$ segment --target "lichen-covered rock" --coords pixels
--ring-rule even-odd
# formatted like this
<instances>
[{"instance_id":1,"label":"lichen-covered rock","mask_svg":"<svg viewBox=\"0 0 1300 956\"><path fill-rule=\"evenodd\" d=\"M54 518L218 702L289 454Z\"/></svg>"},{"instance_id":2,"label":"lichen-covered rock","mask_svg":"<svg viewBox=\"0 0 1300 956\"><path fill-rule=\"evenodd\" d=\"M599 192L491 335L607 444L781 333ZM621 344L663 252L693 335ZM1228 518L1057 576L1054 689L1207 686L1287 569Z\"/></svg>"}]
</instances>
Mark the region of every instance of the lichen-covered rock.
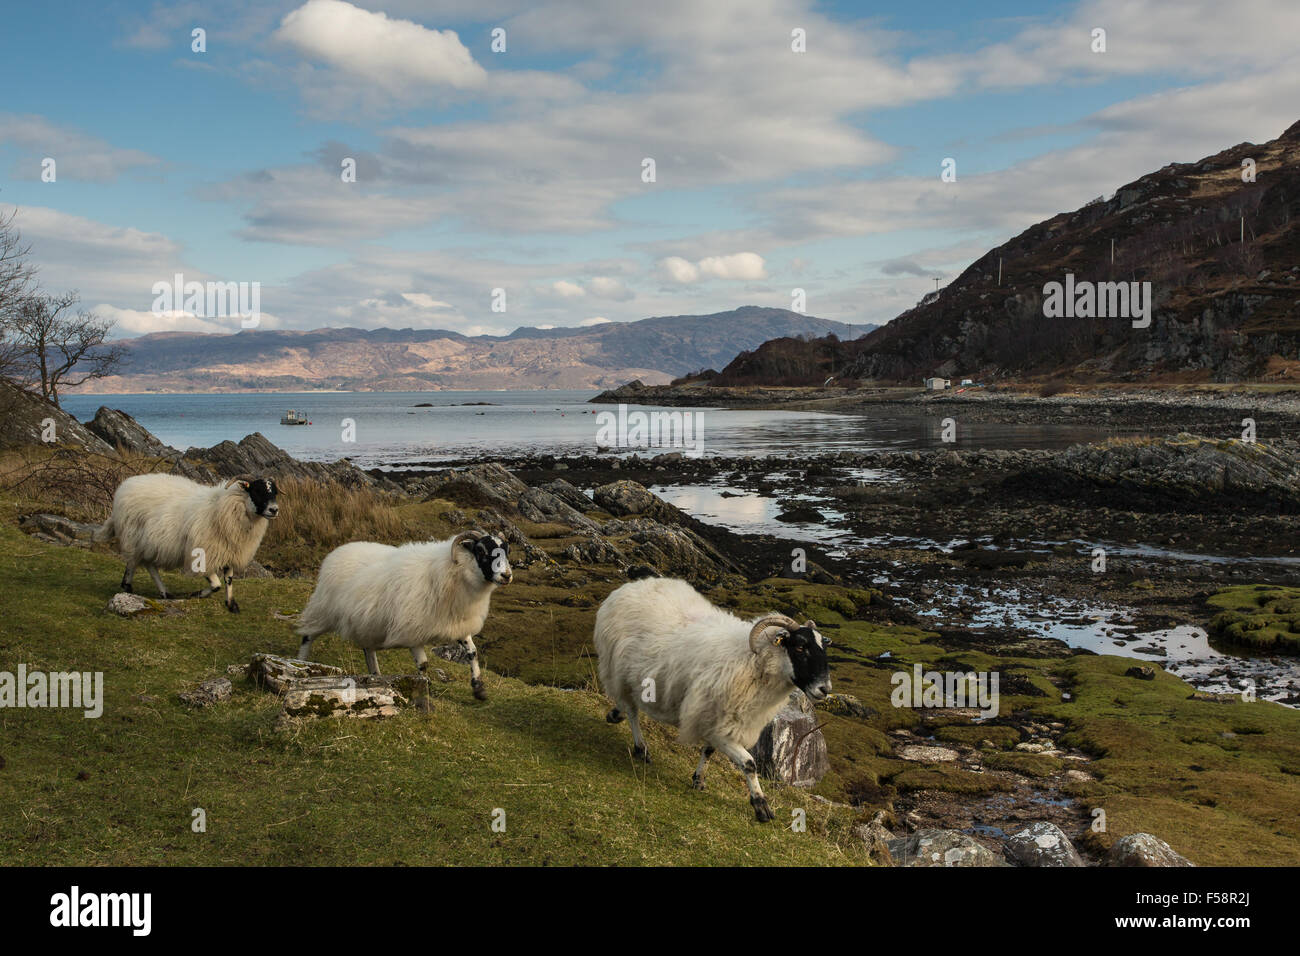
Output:
<instances>
[{"instance_id":1,"label":"lichen-covered rock","mask_svg":"<svg viewBox=\"0 0 1300 956\"><path fill-rule=\"evenodd\" d=\"M562 553L565 558L581 564L623 564L626 559L620 551L603 538L594 534L588 537L567 546Z\"/></svg>"},{"instance_id":2,"label":"lichen-covered rock","mask_svg":"<svg viewBox=\"0 0 1300 956\"><path fill-rule=\"evenodd\" d=\"M120 592L111 597L106 609L123 617L129 617L142 614L157 613L160 606L155 602L127 592Z\"/></svg>"},{"instance_id":3,"label":"lichen-covered rock","mask_svg":"<svg viewBox=\"0 0 1300 956\"><path fill-rule=\"evenodd\" d=\"M181 693L179 696L182 702L193 707L204 707L227 700L231 697L233 689L231 681L225 677L218 677L203 681L193 690Z\"/></svg>"},{"instance_id":4,"label":"lichen-covered rock","mask_svg":"<svg viewBox=\"0 0 1300 956\"><path fill-rule=\"evenodd\" d=\"M93 453L109 454L114 450L110 445L67 413L29 392L0 379L0 448L43 445L58 447L70 447ZM49 433L46 421L53 423L53 441L48 443L43 440Z\"/></svg>"},{"instance_id":5,"label":"lichen-covered rock","mask_svg":"<svg viewBox=\"0 0 1300 956\"><path fill-rule=\"evenodd\" d=\"M255 654L247 669L248 676L258 684L278 693L284 693L291 689L293 682L311 677L334 676L344 676L344 671L340 668L315 662L292 659L269 654Z\"/></svg>"},{"instance_id":6,"label":"lichen-covered rock","mask_svg":"<svg viewBox=\"0 0 1300 956\"><path fill-rule=\"evenodd\" d=\"M1196 865L1172 849L1167 843L1148 833L1137 833L1124 836L1115 842L1109 852L1106 865L1117 867L1188 867Z\"/></svg>"},{"instance_id":7,"label":"lichen-covered rock","mask_svg":"<svg viewBox=\"0 0 1300 956\"><path fill-rule=\"evenodd\" d=\"M1004 851L1009 858L1022 866L1037 867L1080 867L1086 865L1065 833L1052 822L1037 822L1028 826L1007 838L1004 843Z\"/></svg>"},{"instance_id":8,"label":"lichen-covered rock","mask_svg":"<svg viewBox=\"0 0 1300 956\"><path fill-rule=\"evenodd\" d=\"M540 523L557 523L573 528L594 532L599 531L599 525L556 495L542 488L528 488L517 498L517 506L520 514L528 520Z\"/></svg>"},{"instance_id":9,"label":"lichen-covered rock","mask_svg":"<svg viewBox=\"0 0 1300 956\"><path fill-rule=\"evenodd\" d=\"M826 742L818 726L816 717L805 713L793 706L787 704L763 731L751 752L762 775L799 787L815 786L829 770Z\"/></svg>"},{"instance_id":10,"label":"lichen-covered rock","mask_svg":"<svg viewBox=\"0 0 1300 956\"><path fill-rule=\"evenodd\" d=\"M914 867L1006 867L1010 865L1002 856L993 852L968 835L957 831L933 829L923 829L906 837L890 841L889 850L896 865Z\"/></svg>"},{"instance_id":11,"label":"lichen-covered rock","mask_svg":"<svg viewBox=\"0 0 1300 956\"><path fill-rule=\"evenodd\" d=\"M397 690L390 686L362 687L354 677L311 678L297 683L285 694L281 721L318 719L328 717L376 718L395 716L407 701Z\"/></svg>"},{"instance_id":12,"label":"lichen-covered rock","mask_svg":"<svg viewBox=\"0 0 1300 956\"><path fill-rule=\"evenodd\" d=\"M668 505L636 481L620 480L596 488L593 493L594 503L615 517L638 515L658 517Z\"/></svg>"},{"instance_id":13,"label":"lichen-covered rock","mask_svg":"<svg viewBox=\"0 0 1300 956\"><path fill-rule=\"evenodd\" d=\"M897 748L896 755L901 759L911 761L929 763L949 762L956 761L959 757L959 753L955 750L943 747L924 745L908 745Z\"/></svg>"}]
</instances>

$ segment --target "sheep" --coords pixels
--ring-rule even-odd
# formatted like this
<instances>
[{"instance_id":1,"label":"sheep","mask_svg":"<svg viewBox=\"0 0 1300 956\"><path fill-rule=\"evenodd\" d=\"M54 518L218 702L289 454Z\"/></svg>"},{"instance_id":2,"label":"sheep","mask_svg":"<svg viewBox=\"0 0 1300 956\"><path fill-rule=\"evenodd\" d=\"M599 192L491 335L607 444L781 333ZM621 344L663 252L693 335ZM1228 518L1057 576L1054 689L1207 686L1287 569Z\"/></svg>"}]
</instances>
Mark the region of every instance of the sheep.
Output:
<instances>
[{"instance_id":1,"label":"sheep","mask_svg":"<svg viewBox=\"0 0 1300 956\"><path fill-rule=\"evenodd\" d=\"M242 476L210 487L181 476L168 474L146 474L126 478L115 491L110 517L92 536L101 544L115 540L126 567L120 586L130 594L137 565L144 565L163 599L170 598L158 570L187 570L206 575L210 587L192 593L189 597L207 597L225 585L225 605L230 612L239 613L239 606L233 597L233 575L244 570L255 555L270 523L279 515L278 489L273 479Z\"/></svg>"},{"instance_id":2,"label":"sheep","mask_svg":"<svg viewBox=\"0 0 1300 956\"><path fill-rule=\"evenodd\" d=\"M428 660L424 645L437 638L457 640L468 656L473 694L479 700L487 699L473 636L481 631L494 589L513 580L506 542L500 537L472 529L447 540L403 544L397 547L371 542L352 542L333 550L322 562L316 586L302 614L297 632L302 638L297 658L307 661L314 639L331 630L363 649L369 672L378 676L377 649L408 647L421 674L426 672Z\"/></svg>"},{"instance_id":3,"label":"sheep","mask_svg":"<svg viewBox=\"0 0 1300 956\"><path fill-rule=\"evenodd\" d=\"M605 719L611 723L629 719L636 759L651 762L639 724L639 711L679 728L679 740L688 745L702 744L702 755L691 779L694 787L703 791L706 763L715 750L722 751L745 777L756 819L764 823L774 818L758 780L756 764L749 750L796 686L815 701L825 698L831 689L826 652L828 644L810 619L801 625L784 615L770 614L749 622L716 607L684 581L650 576L624 584L609 595L597 611L594 634L601 686L615 704Z\"/></svg>"}]
</instances>

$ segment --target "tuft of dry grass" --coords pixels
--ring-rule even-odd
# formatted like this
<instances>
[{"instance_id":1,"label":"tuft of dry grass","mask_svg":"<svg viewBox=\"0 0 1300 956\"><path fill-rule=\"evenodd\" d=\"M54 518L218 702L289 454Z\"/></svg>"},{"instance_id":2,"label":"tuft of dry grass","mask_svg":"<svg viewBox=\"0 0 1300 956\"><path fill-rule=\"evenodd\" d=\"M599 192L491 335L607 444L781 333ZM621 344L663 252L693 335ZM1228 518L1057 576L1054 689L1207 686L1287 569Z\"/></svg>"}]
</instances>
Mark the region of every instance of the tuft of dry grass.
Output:
<instances>
[{"instance_id":1,"label":"tuft of dry grass","mask_svg":"<svg viewBox=\"0 0 1300 956\"><path fill-rule=\"evenodd\" d=\"M366 488L349 488L338 484L296 479L278 480L280 517L271 524L259 553L259 561L276 570L299 571L316 568L328 552L345 543L362 540L396 544L411 540L411 529L396 508L402 501L396 496Z\"/></svg>"},{"instance_id":2,"label":"tuft of dry grass","mask_svg":"<svg viewBox=\"0 0 1300 956\"><path fill-rule=\"evenodd\" d=\"M134 475L170 470L170 463L162 459L137 455L120 448L108 455L67 447L25 447L6 451L0 458L0 489L34 506L78 520L101 521L107 517L115 490L123 480Z\"/></svg>"}]
</instances>

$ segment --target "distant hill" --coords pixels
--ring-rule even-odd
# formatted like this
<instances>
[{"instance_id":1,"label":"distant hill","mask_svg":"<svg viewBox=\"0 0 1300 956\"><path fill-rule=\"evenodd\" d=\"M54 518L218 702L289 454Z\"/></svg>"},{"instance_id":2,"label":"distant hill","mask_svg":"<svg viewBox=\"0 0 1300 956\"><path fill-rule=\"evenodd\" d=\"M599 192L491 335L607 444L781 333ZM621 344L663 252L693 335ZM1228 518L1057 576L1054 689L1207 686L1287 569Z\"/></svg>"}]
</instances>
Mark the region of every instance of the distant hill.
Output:
<instances>
[{"instance_id":1,"label":"distant hill","mask_svg":"<svg viewBox=\"0 0 1300 956\"><path fill-rule=\"evenodd\" d=\"M328 328L308 331L244 330L234 334L160 333L127 340L128 353L122 374L92 383L84 392L291 390L332 389L375 390L607 388L635 378L656 385L693 371L725 365L740 352L782 335L856 337L867 328L778 309L747 306L713 315L656 317L625 323L611 322L590 327L545 329L521 328L506 336L469 336L442 330Z\"/></svg>"},{"instance_id":2,"label":"distant hill","mask_svg":"<svg viewBox=\"0 0 1300 956\"><path fill-rule=\"evenodd\" d=\"M983 379L1061 377L1081 381L1300 381L1300 126L1297 122L1276 139L1261 145L1243 143L1195 163L1170 164L1074 211L1056 215L983 255L947 286L867 336L852 341L808 346L781 339L739 356L713 380L718 384L811 384L834 368L838 377L914 383L929 375ZM1130 318L1044 317L1044 284L1065 281L1066 273L1086 282L1150 282L1154 305L1150 328L1135 329ZM1256 182L1242 182L1244 160L1253 160Z\"/></svg>"}]
</instances>

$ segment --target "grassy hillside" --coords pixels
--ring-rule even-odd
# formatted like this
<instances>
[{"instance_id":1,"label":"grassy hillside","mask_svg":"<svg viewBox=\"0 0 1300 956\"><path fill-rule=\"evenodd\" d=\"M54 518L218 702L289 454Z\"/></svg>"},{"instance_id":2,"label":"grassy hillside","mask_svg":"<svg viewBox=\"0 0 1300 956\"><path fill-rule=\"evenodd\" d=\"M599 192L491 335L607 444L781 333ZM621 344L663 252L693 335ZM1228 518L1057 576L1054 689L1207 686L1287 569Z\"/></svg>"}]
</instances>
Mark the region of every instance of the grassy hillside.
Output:
<instances>
[{"instance_id":1,"label":"grassy hillside","mask_svg":"<svg viewBox=\"0 0 1300 956\"><path fill-rule=\"evenodd\" d=\"M1198 864L1300 864L1300 713L1273 704L1193 699L1189 685L1158 670L1152 682L1124 676L1133 661L1111 656L1062 656L1033 641L996 646L883 622L878 592L777 579L708 594L743 614L769 609L812 616L832 640L834 687L867 705L866 716L821 713L832 769L813 793L853 807L833 807L793 788L770 787L777 825L754 823L739 774L715 758L704 794L688 787L696 753L673 744L674 730L647 724L654 765L633 764L627 727L605 724L606 700L596 691L589 636L596 605L622 579L617 569L535 561L497 594L481 643L490 700L474 702L464 667L442 664L452 681L436 684L433 714L406 713L387 721L322 721L277 731L277 699L237 678L234 699L203 710L189 710L176 694L259 651L292 654L297 642L288 619L306 602L318 557L356 527L383 537L443 535L466 518L455 503L286 498L284 516L259 557L282 576L237 583L242 615L229 615L217 600L181 602L153 616L124 620L102 610L121 574L114 556L45 544L16 530L15 515L56 504L0 497L0 576L6 596L0 670L91 670L105 673L106 706L99 720L60 710L0 710L0 863L847 864L867 862L851 825L927 794L974 802L1008 792L1007 770L1076 800L1080 820L1095 806L1107 811L1108 831L1087 837L1098 852L1127 832L1152 831ZM998 671L1003 681L1000 716L977 725L964 713L894 708L890 676L918 662L935 669ZM1065 780L1066 761L1015 750L1037 722L1061 725L1061 745L1087 753L1086 779ZM913 742L973 748L984 768L900 759L898 729L911 730ZM534 543L555 559L571 540L565 529L517 522ZM317 643L316 659L358 671L362 654L329 636ZM384 652L385 672L413 671L406 652ZM191 812L207 811L208 833L191 832ZM789 827L796 808L808 812L808 833ZM506 833L490 830L495 808L506 810Z\"/></svg>"}]
</instances>

